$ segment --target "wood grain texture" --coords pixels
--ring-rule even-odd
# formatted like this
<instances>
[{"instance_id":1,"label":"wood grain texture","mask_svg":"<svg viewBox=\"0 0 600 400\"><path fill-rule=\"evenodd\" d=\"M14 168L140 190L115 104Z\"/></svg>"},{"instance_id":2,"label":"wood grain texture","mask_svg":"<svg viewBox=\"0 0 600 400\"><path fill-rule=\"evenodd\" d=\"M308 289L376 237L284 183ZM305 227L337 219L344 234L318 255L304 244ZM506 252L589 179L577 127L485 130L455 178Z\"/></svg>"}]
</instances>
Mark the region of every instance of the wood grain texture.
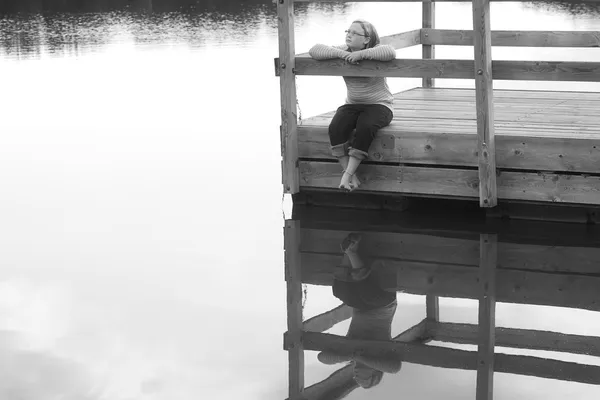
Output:
<instances>
[{"instance_id":1,"label":"wood grain texture","mask_svg":"<svg viewBox=\"0 0 600 400\"><path fill-rule=\"evenodd\" d=\"M589 48L600 47L600 33L596 31L491 31L491 46L498 46L525 47L574 47ZM454 30L428 29L424 27L421 33L421 43L424 45L443 45L472 46L474 42L474 30Z\"/></svg>"},{"instance_id":2,"label":"wood grain texture","mask_svg":"<svg viewBox=\"0 0 600 400\"><path fill-rule=\"evenodd\" d=\"M297 119L297 100L294 69L295 69L295 46L294 23L294 9L292 0L284 0L277 3L278 23L279 61L277 70L280 77L281 124L280 131L280 138L282 157L282 181L285 193L297 193L299 188L297 162L298 158Z\"/></svg>"},{"instance_id":3,"label":"wood grain texture","mask_svg":"<svg viewBox=\"0 0 600 400\"><path fill-rule=\"evenodd\" d=\"M600 356L600 337L577 335L546 331L496 327L495 333L496 346L514 348L561 352L594 356ZM479 327L473 324L445 323L427 323L427 333L432 336L433 340L445 342L464 344L477 344L479 339Z\"/></svg>"},{"instance_id":4,"label":"wood grain texture","mask_svg":"<svg viewBox=\"0 0 600 400\"><path fill-rule=\"evenodd\" d=\"M544 171L563 171L587 173L597 173L600 162L600 131L593 130L594 134L586 137L584 126L578 130L565 127L541 125L528 127L519 123L506 123L496 122L496 141L497 167L523 170ZM438 124L434 121L420 123L415 120L393 121L390 126L379 131L369 150L369 161L380 162L394 162L407 164L436 165L477 166L477 140L474 121L464 124L459 124L452 120ZM331 154L326 127L312 127L304 124L298 128L299 144L299 157L306 159L313 158L334 160ZM572 136L569 138L543 135L550 129L556 129L556 135ZM388 143L394 143L392 148Z\"/></svg>"},{"instance_id":5,"label":"wood grain texture","mask_svg":"<svg viewBox=\"0 0 600 400\"><path fill-rule=\"evenodd\" d=\"M384 36L380 38L380 43L384 45L391 45L396 49L400 49L414 46L420 44L421 37L421 33L420 28L416 30L410 31L388 36Z\"/></svg>"},{"instance_id":6,"label":"wood grain texture","mask_svg":"<svg viewBox=\"0 0 600 400\"><path fill-rule=\"evenodd\" d=\"M420 37L420 41L422 44L423 36L422 29L431 29L435 28L435 3L428 3L424 2L422 5L422 28L419 33ZM422 59L435 59L435 49L433 44L424 44L422 47ZM429 77L424 77L422 80L422 86L425 88L430 88L435 86L433 78Z\"/></svg>"},{"instance_id":7,"label":"wood grain texture","mask_svg":"<svg viewBox=\"0 0 600 400\"><path fill-rule=\"evenodd\" d=\"M473 14L474 38L475 82L477 125L477 138L480 206L489 208L497 206L496 163L496 152L494 132L494 119L492 73L491 36L490 23L490 5L489 0L473 0L472 6Z\"/></svg>"},{"instance_id":8,"label":"wood grain texture","mask_svg":"<svg viewBox=\"0 0 600 400\"><path fill-rule=\"evenodd\" d=\"M473 79L476 71L472 60L436 59L396 59L389 61L376 61L364 60L356 65L348 64L341 60L333 60L317 61L307 57L296 57L296 75L328 76L401 77L419 78ZM495 80L565 81L600 82L600 62L562 61L528 61L494 60L492 64L492 73Z\"/></svg>"},{"instance_id":9,"label":"wood grain texture","mask_svg":"<svg viewBox=\"0 0 600 400\"><path fill-rule=\"evenodd\" d=\"M342 354L349 354L360 348L364 354L375 357L395 355L402 358L405 362L444 368L471 370L477 370L477 356L476 352L419 344L390 341L360 340L322 333L306 333L304 337L305 347L310 350L319 351L330 351ZM600 367L575 363L528 356L500 354L496 354L494 368L496 372L508 373L592 384L600 384Z\"/></svg>"},{"instance_id":10,"label":"wood grain texture","mask_svg":"<svg viewBox=\"0 0 600 400\"><path fill-rule=\"evenodd\" d=\"M523 170L597 173L600 162L600 122L596 116L600 103L600 93L592 93L517 91L494 90L494 124L497 167ZM472 89L450 89L436 88L411 90L395 95L394 110L395 116L391 124L379 131L369 150L369 162L394 162L406 164L449 165L476 167L478 162L475 94ZM327 127L334 113L330 112L304 120L298 128L299 142L299 157L304 158L331 159Z\"/></svg>"},{"instance_id":11,"label":"wood grain texture","mask_svg":"<svg viewBox=\"0 0 600 400\"><path fill-rule=\"evenodd\" d=\"M367 191L464 198L479 198L479 179L477 170L379 165L362 164L358 175L362 182L360 190ZM524 200L542 202L582 204L600 205L600 176L566 175L553 173L510 172L502 171L497 178L498 198L509 200ZM340 178L339 166L333 163L300 161L301 187L336 189Z\"/></svg>"}]
</instances>

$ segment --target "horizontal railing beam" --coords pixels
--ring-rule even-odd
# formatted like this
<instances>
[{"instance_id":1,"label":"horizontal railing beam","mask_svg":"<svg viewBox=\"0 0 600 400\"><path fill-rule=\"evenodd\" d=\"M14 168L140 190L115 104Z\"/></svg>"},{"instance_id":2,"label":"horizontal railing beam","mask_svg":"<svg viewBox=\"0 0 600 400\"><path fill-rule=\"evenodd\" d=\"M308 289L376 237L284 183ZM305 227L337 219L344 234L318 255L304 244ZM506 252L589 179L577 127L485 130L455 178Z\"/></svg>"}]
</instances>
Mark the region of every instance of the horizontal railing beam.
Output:
<instances>
[{"instance_id":1,"label":"horizontal railing beam","mask_svg":"<svg viewBox=\"0 0 600 400\"><path fill-rule=\"evenodd\" d=\"M397 50L421 44L421 29L416 29L416 30L404 32L396 34L380 37L380 43L385 45L389 45L393 47ZM299 53L296 57L310 57L308 52L303 53ZM276 68L278 62L276 58Z\"/></svg>"},{"instance_id":2,"label":"horizontal railing beam","mask_svg":"<svg viewBox=\"0 0 600 400\"><path fill-rule=\"evenodd\" d=\"M416 29L416 30L404 32L402 33L381 37L380 42L383 45L390 45L396 49L400 49L410 47L421 44L421 29Z\"/></svg>"},{"instance_id":3,"label":"horizontal railing beam","mask_svg":"<svg viewBox=\"0 0 600 400\"><path fill-rule=\"evenodd\" d=\"M337 59L318 61L308 57L296 57L295 75L332 76L378 77L390 77L419 78L426 77L450 79L474 79L475 70L473 60L439 59L395 59L387 62L375 61L361 61L359 65L349 65L343 60ZM492 73L495 80L563 81L600 82L600 62L554 61L528 61L494 60L492 64ZM276 68L276 75L280 72Z\"/></svg>"},{"instance_id":4,"label":"horizontal railing beam","mask_svg":"<svg viewBox=\"0 0 600 400\"><path fill-rule=\"evenodd\" d=\"M491 42L492 46L535 47L580 47L585 48L596 47L600 47L600 32L596 31L491 31ZM421 44L430 45L472 46L474 38L473 30L453 30L431 29L421 29Z\"/></svg>"},{"instance_id":5,"label":"horizontal railing beam","mask_svg":"<svg viewBox=\"0 0 600 400\"><path fill-rule=\"evenodd\" d=\"M514 348L521 348L525 349L562 352L595 356L600 356L600 337L566 334L557 332L508 328L495 328L496 346ZM431 336L432 340L452 343L477 345L478 341L479 326L473 324L451 323L428 322L426 332Z\"/></svg>"},{"instance_id":6,"label":"horizontal railing beam","mask_svg":"<svg viewBox=\"0 0 600 400\"><path fill-rule=\"evenodd\" d=\"M363 355L374 357L399 357L405 362L444 368L471 370L477 370L477 352L428 345L390 341L352 339L335 335L320 333L304 332L302 336L302 342L306 350L319 351L328 351L343 355L352 354L356 349L360 349ZM569 381L592 384L600 384L600 366L582 364L530 356L512 355L496 353L494 363L494 371L499 372Z\"/></svg>"},{"instance_id":7,"label":"horizontal railing beam","mask_svg":"<svg viewBox=\"0 0 600 400\"><path fill-rule=\"evenodd\" d=\"M324 332L330 329L337 324L352 317L352 308L345 304L343 304L333 309L306 320L303 324L303 330L315 332Z\"/></svg>"}]
</instances>

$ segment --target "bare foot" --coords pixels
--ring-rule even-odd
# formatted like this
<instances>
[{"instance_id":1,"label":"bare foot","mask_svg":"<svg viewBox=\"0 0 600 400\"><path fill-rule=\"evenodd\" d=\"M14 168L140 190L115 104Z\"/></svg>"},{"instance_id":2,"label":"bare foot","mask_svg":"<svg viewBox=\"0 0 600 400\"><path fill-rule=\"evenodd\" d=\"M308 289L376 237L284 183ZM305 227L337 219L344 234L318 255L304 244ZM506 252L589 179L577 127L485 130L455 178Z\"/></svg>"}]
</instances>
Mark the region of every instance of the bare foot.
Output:
<instances>
[{"instance_id":1,"label":"bare foot","mask_svg":"<svg viewBox=\"0 0 600 400\"><path fill-rule=\"evenodd\" d=\"M353 253L357 252L360 242L362 239L362 235L352 232L354 233L351 233L342 241L341 246L342 251L346 253L348 252Z\"/></svg>"},{"instance_id":2,"label":"bare foot","mask_svg":"<svg viewBox=\"0 0 600 400\"><path fill-rule=\"evenodd\" d=\"M356 189L360 186L361 182L355 173L354 175L352 175L351 181L350 183L353 188L352 190Z\"/></svg>"},{"instance_id":3,"label":"bare foot","mask_svg":"<svg viewBox=\"0 0 600 400\"><path fill-rule=\"evenodd\" d=\"M339 186L340 189L343 189L348 191L352 191L354 188L351 181L352 181L353 176L352 176L348 173L344 171Z\"/></svg>"}]
</instances>

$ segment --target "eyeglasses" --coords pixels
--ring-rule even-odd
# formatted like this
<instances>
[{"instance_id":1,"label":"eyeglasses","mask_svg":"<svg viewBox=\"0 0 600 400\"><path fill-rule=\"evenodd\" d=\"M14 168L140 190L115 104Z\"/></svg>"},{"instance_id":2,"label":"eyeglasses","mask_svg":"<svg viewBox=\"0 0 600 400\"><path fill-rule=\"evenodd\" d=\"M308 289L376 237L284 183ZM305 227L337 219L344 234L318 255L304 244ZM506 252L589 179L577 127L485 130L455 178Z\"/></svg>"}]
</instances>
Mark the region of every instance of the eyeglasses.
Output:
<instances>
[{"instance_id":1,"label":"eyeglasses","mask_svg":"<svg viewBox=\"0 0 600 400\"><path fill-rule=\"evenodd\" d=\"M353 30L345 30L345 33L348 34L361 36L365 37L369 37L367 35L363 34L361 34Z\"/></svg>"}]
</instances>

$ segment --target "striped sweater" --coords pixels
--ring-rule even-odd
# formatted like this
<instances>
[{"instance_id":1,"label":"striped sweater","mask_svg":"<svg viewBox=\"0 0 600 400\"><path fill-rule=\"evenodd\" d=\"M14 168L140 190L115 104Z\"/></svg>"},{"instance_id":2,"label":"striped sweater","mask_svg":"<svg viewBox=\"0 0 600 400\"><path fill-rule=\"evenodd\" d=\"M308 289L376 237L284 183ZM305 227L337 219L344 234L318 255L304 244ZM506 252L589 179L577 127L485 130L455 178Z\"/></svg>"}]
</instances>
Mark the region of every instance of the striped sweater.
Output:
<instances>
[{"instance_id":1,"label":"striped sweater","mask_svg":"<svg viewBox=\"0 0 600 400\"><path fill-rule=\"evenodd\" d=\"M347 87L347 93L346 104L378 104L386 106L393 112L393 96L389 88L385 77L349 77L343 76ZM325 60L339 58L344 58L350 53L348 47L344 45L336 46L329 46L321 44L317 44L310 49L309 53L312 58L318 60ZM396 55L395 49L391 46L387 45L378 45L374 47L358 51L363 59L368 60L389 61L395 59Z\"/></svg>"}]
</instances>

